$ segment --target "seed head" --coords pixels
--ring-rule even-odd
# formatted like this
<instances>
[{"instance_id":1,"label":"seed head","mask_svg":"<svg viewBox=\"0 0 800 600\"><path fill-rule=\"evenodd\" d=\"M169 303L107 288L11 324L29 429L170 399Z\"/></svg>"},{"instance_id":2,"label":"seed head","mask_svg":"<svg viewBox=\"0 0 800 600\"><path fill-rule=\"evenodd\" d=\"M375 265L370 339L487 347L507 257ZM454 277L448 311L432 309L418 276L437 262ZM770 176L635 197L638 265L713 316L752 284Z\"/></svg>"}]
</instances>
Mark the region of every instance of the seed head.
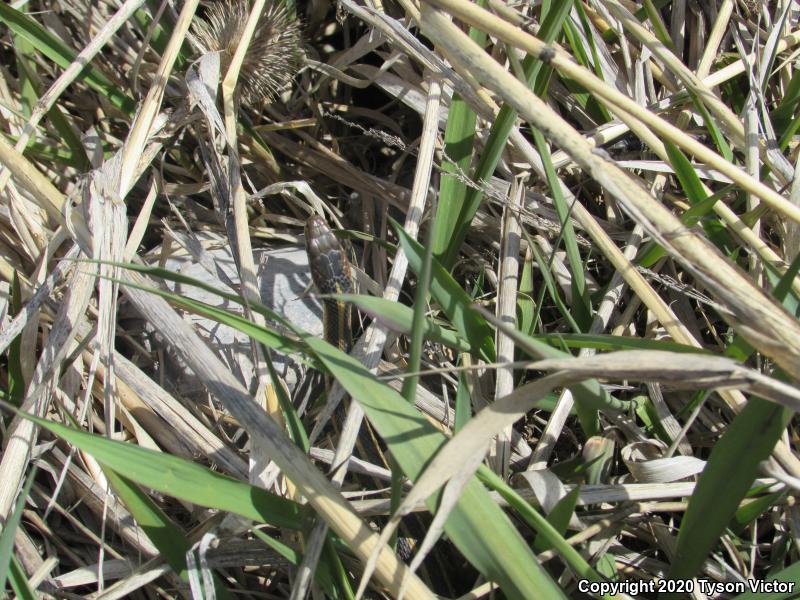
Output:
<instances>
[{"instance_id":1,"label":"seed head","mask_svg":"<svg viewBox=\"0 0 800 600\"><path fill-rule=\"evenodd\" d=\"M238 84L239 95L245 103L254 105L266 100L273 101L290 83L303 61L302 41L298 19L290 15L283 0L267 0L242 63ZM191 29L203 53L219 52L222 73L226 72L241 40L250 11L250 0L219 0L211 5L204 19L198 19Z\"/></svg>"}]
</instances>

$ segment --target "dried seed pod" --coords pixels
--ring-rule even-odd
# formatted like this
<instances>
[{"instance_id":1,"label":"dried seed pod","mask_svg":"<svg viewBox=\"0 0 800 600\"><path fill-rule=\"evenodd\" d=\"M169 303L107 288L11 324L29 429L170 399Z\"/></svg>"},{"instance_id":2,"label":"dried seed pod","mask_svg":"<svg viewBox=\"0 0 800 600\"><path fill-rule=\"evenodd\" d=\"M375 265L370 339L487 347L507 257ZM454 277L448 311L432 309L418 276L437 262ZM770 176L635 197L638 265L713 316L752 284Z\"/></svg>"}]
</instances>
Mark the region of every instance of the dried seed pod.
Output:
<instances>
[{"instance_id":1,"label":"dried seed pod","mask_svg":"<svg viewBox=\"0 0 800 600\"><path fill-rule=\"evenodd\" d=\"M267 0L242 63L238 84L239 97L247 104L254 105L266 100L273 101L289 84L303 62L302 40L298 18L289 14L285 3L280 0ZM222 73L226 72L241 40L251 7L249 0L219 0L211 5L204 19L198 19L192 27L192 32L203 53L219 52Z\"/></svg>"}]
</instances>

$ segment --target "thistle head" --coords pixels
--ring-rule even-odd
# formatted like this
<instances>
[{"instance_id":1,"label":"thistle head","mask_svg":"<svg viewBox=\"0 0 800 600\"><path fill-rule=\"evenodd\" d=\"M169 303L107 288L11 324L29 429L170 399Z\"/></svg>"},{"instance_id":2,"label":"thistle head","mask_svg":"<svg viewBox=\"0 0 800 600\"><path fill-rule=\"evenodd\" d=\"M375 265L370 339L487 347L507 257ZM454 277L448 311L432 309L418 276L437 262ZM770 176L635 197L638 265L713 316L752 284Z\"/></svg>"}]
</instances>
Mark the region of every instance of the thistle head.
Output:
<instances>
[{"instance_id":1,"label":"thistle head","mask_svg":"<svg viewBox=\"0 0 800 600\"><path fill-rule=\"evenodd\" d=\"M303 62L302 41L299 21L289 13L285 3L281 0L267 0L242 63L238 84L238 93L245 103L255 105L265 100L272 101L288 86ZM226 72L241 40L251 9L250 0L219 0L210 6L204 19L197 19L192 28L192 32L203 53L219 52L222 72Z\"/></svg>"}]
</instances>

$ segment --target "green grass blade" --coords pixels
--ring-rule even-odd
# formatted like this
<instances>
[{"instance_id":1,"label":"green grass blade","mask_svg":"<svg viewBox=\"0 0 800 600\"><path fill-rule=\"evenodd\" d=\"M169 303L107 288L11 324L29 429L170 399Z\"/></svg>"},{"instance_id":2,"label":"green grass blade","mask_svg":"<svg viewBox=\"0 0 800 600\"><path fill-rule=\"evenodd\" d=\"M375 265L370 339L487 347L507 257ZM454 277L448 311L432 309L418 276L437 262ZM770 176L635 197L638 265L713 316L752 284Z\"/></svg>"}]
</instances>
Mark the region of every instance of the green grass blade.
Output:
<instances>
[{"instance_id":1,"label":"green grass blade","mask_svg":"<svg viewBox=\"0 0 800 600\"><path fill-rule=\"evenodd\" d=\"M708 196L701 181L690 162L680 149L669 141L665 140L665 146L672 166L678 180L692 205L697 206L707 200ZM703 228L711 241L727 255L736 247L723 225L716 219L702 220Z\"/></svg>"},{"instance_id":2,"label":"green grass blade","mask_svg":"<svg viewBox=\"0 0 800 600\"><path fill-rule=\"evenodd\" d=\"M17 81L20 97L21 110L25 117L30 118L38 97L31 75L32 66L30 64L30 58L33 53L33 45L23 38L19 36L13 36L14 54L16 59L18 76Z\"/></svg>"},{"instance_id":3,"label":"green grass blade","mask_svg":"<svg viewBox=\"0 0 800 600\"><path fill-rule=\"evenodd\" d=\"M564 538L546 518L537 511L500 477L483 464L477 471L478 478L492 489L498 492L538 534L542 539L561 555L569 566L579 577L593 581L599 582L604 580L598 574L581 555L579 551L568 543Z\"/></svg>"},{"instance_id":4,"label":"green grass blade","mask_svg":"<svg viewBox=\"0 0 800 600\"><path fill-rule=\"evenodd\" d=\"M484 488L473 478L466 486L464 492L445 525L446 533L464 555L484 576L498 583L509 598L563 598L563 593L536 561L527 544ZM390 448L392 455L407 476L413 480L418 477L429 460L445 442L446 438L414 407L395 391L377 380L362 364L321 339L307 335L303 338L319 359L344 388L362 407L370 421ZM435 494L428 501L429 508L434 511L439 494Z\"/></svg>"},{"instance_id":5,"label":"green grass blade","mask_svg":"<svg viewBox=\"0 0 800 600\"><path fill-rule=\"evenodd\" d=\"M375 319L397 333L410 334L412 329L413 310L406 305L380 298L364 295L339 294L330 296L340 300L351 303L356 306L359 310ZM470 344L452 330L439 325L429 318L425 318L423 331L425 339L438 343L462 352L469 352L471 348Z\"/></svg>"},{"instance_id":6,"label":"green grass blade","mask_svg":"<svg viewBox=\"0 0 800 600\"><path fill-rule=\"evenodd\" d=\"M479 182L488 181L492 176L504 150L509 136L517 117L517 112L505 104L498 114L493 125L472 177L472 181ZM448 268L453 265L470 227L472 221L483 198L483 191L468 187L462 208L455 222L446 252L436 255L442 265ZM548 43L554 41L562 30L563 24L573 4L572 0L564 0L554 4L546 14L542 15L542 24L537 34L539 38ZM550 69L543 69L543 62L526 55L522 65L528 84L537 88L545 86L550 74Z\"/></svg>"},{"instance_id":7,"label":"green grass blade","mask_svg":"<svg viewBox=\"0 0 800 600\"><path fill-rule=\"evenodd\" d=\"M580 486L576 486L573 490L558 502L553 508L547 516L547 520L562 537L567 530L568 526L576 507L580 492ZM534 541L534 550L539 553L549 550L552 546L550 540L539 534Z\"/></svg>"},{"instance_id":8,"label":"green grass blade","mask_svg":"<svg viewBox=\"0 0 800 600\"><path fill-rule=\"evenodd\" d=\"M21 358L21 333L11 343L8 350L8 396L10 403L17 407L21 407L25 394L26 384L24 379ZM22 308L22 298L18 273L15 269L12 280L11 287L10 317L15 317Z\"/></svg>"},{"instance_id":9,"label":"green grass blade","mask_svg":"<svg viewBox=\"0 0 800 600\"><path fill-rule=\"evenodd\" d=\"M98 462L112 470L124 473L127 478L141 485L196 504L238 514L252 520L290 529L300 529L306 525L306 509L300 505L243 482L238 481L181 458L90 434L24 413L19 414L93 456Z\"/></svg>"},{"instance_id":10,"label":"green grass blade","mask_svg":"<svg viewBox=\"0 0 800 600\"><path fill-rule=\"evenodd\" d=\"M471 396L469 392L469 386L467 374L464 372L459 373L458 387L456 393L455 403L454 432L458 432L468 421L471 417L472 413Z\"/></svg>"},{"instance_id":11,"label":"green grass blade","mask_svg":"<svg viewBox=\"0 0 800 600\"><path fill-rule=\"evenodd\" d=\"M629 349L654 350L704 354L709 355L713 353L704 349L666 340L656 340L606 334L583 334L556 333L530 336L534 339L544 342L555 348L567 347L574 349L589 348L601 351L611 351Z\"/></svg>"},{"instance_id":12,"label":"green grass blade","mask_svg":"<svg viewBox=\"0 0 800 600\"><path fill-rule=\"evenodd\" d=\"M438 211L434 211L432 227L428 234L428 239L418 280L413 307L413 312L406 370L408 376L403 379L401 393L407 401L413 404L416 398L417 388L422 360L423 345L427 323L426 312L429 296L430 277L433 256L430 236L438 220Z\"/></svg>"},{"instance_id":13,"label":"green grass blade","mask_svg":"<svg viewBox=\"0 0 800 600\"><path fill-rule=\"evenodd\" d=\"M132 481L124 477L112 469L108 468L103 470L109 482L137 523L144 531L176 574L188 583L188 575L185 557L192 545L182 529L178 526Z\"/></svg>"},{"instance_id":14,"label":"green grass blade","mask_svg":"<svg viewBox=\"0 0 800 600\"><path fill-rule=\"evenodd\" d=\"M536 262L540 268L540 273L544 281L546 291L555 304L562 316L574 332L579 333L583 330L576 321L574 316L562 297L557 283L556 278L551 269L552 263L555 253L553 252L549 259L545 259L535 244L528 235L528 240L529 246Z\"/></svg>"},{"instance_id":15,"label":"green grass blade","mask_svg":"<svg viewBox=\"0 0 800 600\"><path fill-rule=\"evenodd\" d=\"M572 305L570 313L573 314L580 331L588 330L592 320L592 309L586 282L582 259L579 251L577 239L570 217L571 209L563 195L559 181L551 160L549 145L540 131L534 130L534 139L542 159L548 184L553 197L561 228L558 236L563 240L571 273Z\"/></svg>"},{"instance_id":16,"label":"green grass blade","mask_svg":"<svg viewBox=\"0 0 800 600\"><path fill-rule=\"evenodd\" d=\"M517 308L518 322L520 331L528 335L533 335L536 324L536 316L537 312L534 300L533 261L533 257L531 253L526 253L518 288Z\"/></svg>"},{"instance_id":17,"label":"green grass blade","mask_svg":"<svg viewBox=\"0 0 800 600\"><path fill-rule=\"evenodd\" d=\"M350 577L349 573L344 566L337 551L337 547L335 543L336 539L333 533L329 531L323 549L319 564L316 570L326 572L332 583L330 597L334 600L355 600L355 595L353 591L353 582Z\"/></svg>"},{"instance_id":18,"label":"green grass blade","mask_svg":"<svg viewBox=\"0 0 800 600\"><path fill-rule=\"evenodd\" d=\"M149 41L150 48L159 55L163 55L167 47L171 34L176 24L169 10L163 10L159 22L153 25L153 17L158 15L161 3L157 1L145 0L146 9L140 9L135 12L133 17L136 21L140 30L146 33L152 26L152 31ZM175 71L182 72L186 69L193 53L188 41L184 40L175 61Z\"/></svg>"},{"instance_id":19,"label":"green grass blade","mask_svg":"<svg viewBox=\"0 0 800 600\"><path fill-rule=\"evenodd\" d=\"M718 150L723 158L730 162L734 162L736 159L733 152L724 135L717 124L715 119L708 110L704 103L695 95L691 95L692 100L696 109L701 116L705 127Z\"/></svg>"},{"instance_id":20,"label":"green grass blade","mask_svg":"<svg viewBox=\"0 0 800 600\"><path fill-rule=\"evenodd\" d=\"M440 256L447 252L452 238L452 233L457 225L457 218L461 211L466 193L466 185L460 178L468 176L472 153L475 131L476 115L465 101L455 94L448 113L448 119L444 139L445 145L444 149L445 157L442 162L442 174L440 182L439 210L441 214L433 231L432 247L436 255Z\"/></svg>"},{"instance_id":21,"label":"green grass blade","mask_svg":"<svg viewBox=\"0 0 800 600\"><path fill-rule=\"evenodd\" d=\"M800 562L795 562L786 568L765 578L765 581L781 582L785 582L790 585L790 591L785 593L781 592L759 592L749 591L734 597L733 600L785 600L791 598L796 598L800 589ZM795 585L791 586L792 582Z\"/></svg>"},{"instance_id":22,"label":"green grass blade","mask_svg":"<svg viewBox=\"0 0 800 600\"><path fill-rule=\"evenodd\" d=\"M338 557L337 550L351 552L345 544L338 545L331 542L331 537L325 543L320 560L314 574L314 579L324 593L326 598L352 600L354 596L350 583ZM301 564L303 556L293 548L257 529L253 529L252 533L268 546L297 567ZM341 572L337 572L337 578L334 577L331 571L331 562L336 562ZM341 585L341 591L335 584L335 579L338 579Z\"/></svg>"},{"instance_id":23,"label":"green grass blade","mask_svg":"<svg viewBox=\"0 0 800 600\"><path fill-rule=\"evenodd\" d=\"M431 266L431 276L430 291L456 330L472 347L480 356L489 362L494 362L496 355L493 330L483 317L469 309L471 302L469 295L463 290L439 262L434 259ZM413 271L419 275L425 259L425 251L419 243L408 236L399 224L393 221L393 225Z\"/></svg>"},{"instance_id":24,"label":"green grass blade","mask_svg":"<svg viewBox=\"0 0 800 600\"><path fill-rule=\"evenodd\" d=\"M473 347L478 348L485 347L481 355L491 363L495 357L492 326L471 306L471 299L465 291L461 289L449 273L434 258L432 268L431 293L460 335L468 339ZM594 378L574 385L570 387L577 402L584 402L587 409L618 412L627 410L628 403L612 398ZM535 358L562 358L570 355L515 330L508 331L521 348ZM412 270L417 271L423 261L423 251L420 245L406 236L398 226L398 234ZM486 351L491 348L491 355Z\"/></svg>"},{"instance_id":25,"label":"green grass blade","mask_svg":"<svg viewBox=\"0 0 800 600\"><path fill-rule=\"evenodd\" d=\"M435 256L439 257L448 252L453 234L458 225L458 218L464 204L467 186L462 178L468 176L472 157L476 122L476 114L460 96L454 94L448 113L448 118L444 136L444 154L437 213L437 218L432 230L432 248ZM470 26L469 37L483 48L487 38L485 33ZM479 5L485 7L485 0L479 0Z\"/></svg>"},{"instance_id":26,"label":"green grass blade","mask_svg":"<svg viewBox=\"0 0 800 600\"><path fill-rule=\"evenodd\" d=\"M24 570L18 561L15 556L11 556L9 578L12 588L16 594L18 600L36 600L37 596L34 590L30 586Z\"/></svg>"},{"instance_id":27,"label":"green grass blade","mask_svg":"<svg viewBox=\"0 0 800 600\"><path fill-rule=\"evenodd\" d=\"M734 189L733 184L722 188L711 196L694 205L680 216L681 222L689 227L694 226L703 217L713 210L715 203L721 200L727 194ZM648 242L640 252L637 261L640 265L647 268L652 266L661 258L666 255L662 247L654 242Z\"/></svg>"},{"instance_id":28,"label":"green grass blade","mask_svg":"<svg viewBox=\"0 0 800 600\"><path fill-rule=\"evenodd\" d=\"M74 60L77 54L56 36L45 29L37 22L28 16L16 10L6 3L0 3L0 21L4 22L14 33L26 39L41 53L60 67L67 68ZM115 84L99 70L89 65L82 72L81 77L92 89L106 97L112 104L127 114L132 114L136 108L136 104L133 99L121 92L119 86Z\"/></svg>"},{"instance_id":29,"label":"green grass blade","mask_svg":"<svg viewBox=\"0 0 800 600\"><path fill-rule=\"evenodd\" d=\"M747 526L771 508L780 500L785 497L785 493L783 491L765 495L757 498L737 509L730 527L737 535L741 534Z\"/></svg>"},{"instance_id":30,"label":"green grass blade","mask_svg":"<svg viewBox=\"0 0 800 600\"><path fill-rule=\"evenodd\" d=\"M644 0L643 7L646 11L647 17L651 24L654 32L659 41L667 47L670 51L675 52L675 47L660 14L651 0Z\"/></svg>"},{"instance_id":31,"label":"green grass blade","mask_svg":"<svg viewBox=\"0 0 800 600\"><path fill-rule=\"evenodd\" d=\"M15 535L21 519L24 507L34 481L37 467L33 467L28 475L27 480L16 501L13 511L0 531L0 590L4 590L7 578L12 564Z\"/></svg>"},{"instance_id":32,"label":"green grass blade","mask_svg":"<svg viewBox=\"0 0 800 600\"><path fill-rule=\"evenodd\" d=\"M293 548L272 537L260 530L254 528L252 531L253 535L261 540L266 545L287 560L296 567L300 565L302 561L302 555ZM315 580L329 597L335 597L333 580L325 561L320 561L318 568L314 574Z\"/></svg>"},{"instance_id":33,"label":"green grass blade","mask_svg":"<svg viewBox=\"0 0 800 600\"><path fill-rule=\"evenodd\" d=\"M686 194L689 201L692 205L698 204L707 198L706 194L701 181L694 170L690 161L677 146L667 140L665 146L672 166L678 180Z\"/></svg>"},{"instance_id":34,"label":"green grass blade","mask_svg":"<svg viewBox=\"0 0 800 600\"><path fill-rule=\"evenodd\" d=\"M690 578L698 574L705 560L718 543L721 536L756 477L759 463L768 458L789 420L791 413L783 407L753 396L713 449L708 462L699 480L680 526L675 557L668 576L677 579Z\"/></svg>"},{"instance_id":35,"label":"green grass blade","mask_svg":"<svg viewBox=\"0 0 800 600\"><path fill-rule=\"evenodd\" d=\"M161 554L179 577L188 583L189 579L186 562L186 553L192 548L192 543L186 536L183 530L177 525L134 483L113 470L106 467L104 473L112 486L134 518L137 524L142 528ZM214 578L216 596L225 600L229 600L233 597L215 574Z\"/></svg>"},{"instance_id":36,"label":"green grass blade","mask_svg":"<svg viewBox=\"0 0 800 600\"><path fill-rule=\"evenodd\" d=\"M15 55L17 59L18 71L20 75L21 97L24 112L29 118L42 93L40 78L35 71L35 48L26 38L14 34ZM88 169L89 161L80 138L80 132L62 113L59 107L56 105L47 112L48 118L68 150L65 154L69 157L69 164L77 169L82 171Z\"/></svg>"}]
</instances>

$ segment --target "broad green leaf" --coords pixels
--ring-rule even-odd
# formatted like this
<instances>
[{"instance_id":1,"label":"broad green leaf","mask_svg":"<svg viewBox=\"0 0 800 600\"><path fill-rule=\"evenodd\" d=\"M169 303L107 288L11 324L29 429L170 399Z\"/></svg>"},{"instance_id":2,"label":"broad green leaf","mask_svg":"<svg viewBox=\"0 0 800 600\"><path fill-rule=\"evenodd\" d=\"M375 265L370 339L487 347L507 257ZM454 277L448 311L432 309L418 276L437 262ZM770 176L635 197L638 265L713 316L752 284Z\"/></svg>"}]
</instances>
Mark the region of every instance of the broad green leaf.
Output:
<instances>
[{"instance_id":1,"label":"broad green leaf","mask_svg":"<svg viewBox=\"0 0 800 600\"><path fill-rule=\"evenodd\" d=\"M707 464L698 482L680 526L675 557L668 576L675 579L691 578L698 574L706 558L717 545L722 534L757 475L759 462L768 458L793 413L780 406L757 397L752 397L713 449Z\"/></svg>"},{"instance_id":2,"label":"broad green leaf","mask_svg":"<svg viewBox=\"0 0 800 600\"><path fill-rule=\"evenodd\" d=\"M413 316L413 310L404 304L366 295L358 295L340 294L331 297L354 304L363 312L397 333L410 334ZM469 344L455 332L439 325L430 319L425 319L424 337L429 340L463 352L469 352L471 348Z\"/></svg>"},{"instance_id":3,"label":"broad green leaf","mask_svg":"<svg viewBox=\"0 0 800 600\"><path fill-rule=\"evenodd\" d=\"M580 486L576 486L573 490L561 499L553 508L547 516L547 520L562 537L566 532L576 507L580 492ZM534 548L535 552L540 553L550 549L552 545L543 535L537 535L534 544Z\"/></svg>"},{"instance_id":4,"label":"broad green leaf","mask_svg":"<svg viewBox=\"0 0 800 600\"><path fill-rule=\"evenodd\" d=\"M289 529L299 529L305 526L307 509L300 505L243 482L238 481L184 459L95 435L90 434L21 412L21 415L93 456L99 463L117 472L125 473L125 477L139 484L177 498L207 507L235 513L255 521Z\"/></svg>"},{"instance_id":5,"label":"broad green leaf","mask_svg":"<svg viewBox=\"0 0 800 600\"><path fill-rule=\"evenodd\" d=\"M151 498L134 483L113 470L106 467L104 473L112 486L134 518L136 522L144 531L176 574L188 583L189 579L186 562L186 553L192 548L192 543L186 536L183 530L176 524L155 504ZM233 598L222 582L215 576L215 594L224 600Z\"/></svg>"},{"instance_id":6,"label":"broad green leaf","mask_svg":"<svg viewBox=\"0 0 800 600\"><path fill-rule=\"evenodd\" d=\"M733 600L785 600L791 598L796 598L800 589L800 562L795 562L788 567L765 578L765 581L780 583L787 582L791 591L785 593L773 592L765 592L749 591L734 597Z\"/></svg>"}]
</instances>

